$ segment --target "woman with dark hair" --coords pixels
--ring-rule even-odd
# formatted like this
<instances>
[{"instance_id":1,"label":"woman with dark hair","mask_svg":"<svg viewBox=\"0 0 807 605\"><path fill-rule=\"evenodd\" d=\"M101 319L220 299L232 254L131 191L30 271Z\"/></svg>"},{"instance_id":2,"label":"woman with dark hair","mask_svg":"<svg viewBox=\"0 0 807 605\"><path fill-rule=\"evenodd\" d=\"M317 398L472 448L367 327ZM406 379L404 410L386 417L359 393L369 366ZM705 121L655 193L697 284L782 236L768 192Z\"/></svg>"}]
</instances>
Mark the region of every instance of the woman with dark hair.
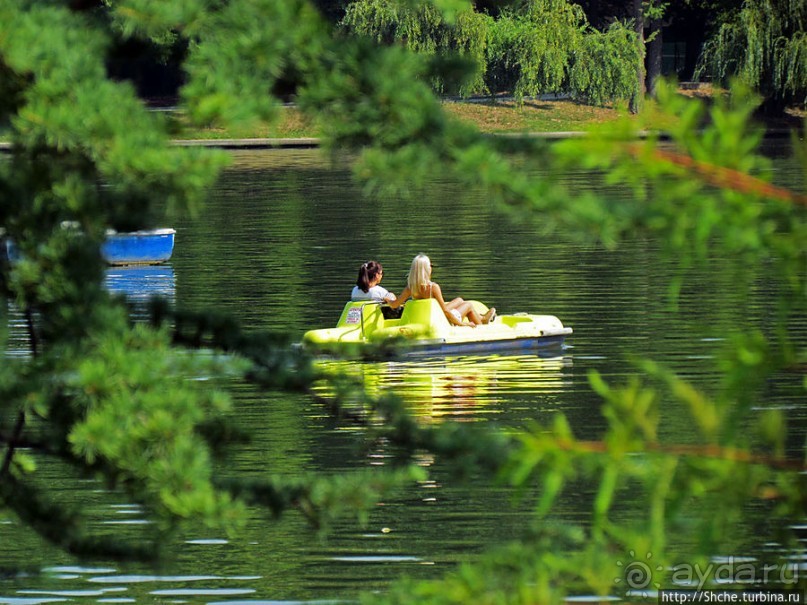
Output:
<instances>
[{"instance_id":1,"label":"woman with dark hair","mask_svg":"<svg viewBox=\"0 0 807 605\"><path fill-rule=\"evenodd\" d=\"M362 264L359 270L356 285L353 289L351 296L351 301L364 301L391 302L396 300L396 296L379 285L383 277L383 267L379 262L371 260Z\"/></svg>"}]
</instances>

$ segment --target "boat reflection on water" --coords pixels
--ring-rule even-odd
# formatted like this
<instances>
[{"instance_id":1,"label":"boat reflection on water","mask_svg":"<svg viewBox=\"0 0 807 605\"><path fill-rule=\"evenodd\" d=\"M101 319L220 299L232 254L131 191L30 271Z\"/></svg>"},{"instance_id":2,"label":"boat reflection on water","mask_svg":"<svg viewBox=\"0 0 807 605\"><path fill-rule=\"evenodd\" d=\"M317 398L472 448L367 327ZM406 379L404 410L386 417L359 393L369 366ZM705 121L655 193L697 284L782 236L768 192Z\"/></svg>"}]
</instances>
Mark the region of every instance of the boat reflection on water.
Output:
<instances>
[{"instance_id":1,"label":"boat reflection on water","mask_svg":"<svg viewBox=\"0 0 807 605\"><path fill-rule=\"evenodd\" d=\"M148 315L147 305L152 298L157 297L166 299L173 303L175 299L175 280L173 268L169 265L131 265L110 267L105 271L104 285L111 294L125 297L130 307L130 311L134 319L145 319ZM27 357L30 353L30 341L27 322L23 313L12 301L0 299L0 346L5 345L5 351L0 354L7 357L18 356Z\"/></svg>"},{"instance_id":2,"label":"boat reflection on water","mask_svg":"<svg viewBox=\"0 0 807 605\"><path fill-rule=\"evenodd\" d=\"M9 300L0 299L0 345L4 349L0 355L7 358L16 357L29 357L31 348L27 322L25 316L14 303Z\"/></svg>"},{"instance_id":3,"label":"boat reflection on water","mask_svg":"<svg viewBox=\"0 0 807 605\"><path fill-rule=\"evenodd\" d=\"M552 357L544 357L536 355L514 355L462 356L400 361L364 362L347 360L321 359L316 362L319 369L327 376L341 376L360 381L369 395L375 398L389 391L400 396L414 415L426 421L437 421L448 419L462 421L474 421L506 412L511 406L545 397L553 397L570 386L572 362L571 356L562 354ZM324 378L315 385L316 394L327 399L335 397L335 388Z\"/></svg>"},{"instance_id":4,"label":"boat reflection on water","mask_svg":"<svg viewBox=\"0 0 807 605\"><path fill-rule=\"evenodd\" d=\"M154 297L164 298L174 303L175 298L175 280L173 268L169 265L131 265L113 266L106 269L104 283L108 291L114 295L123 295L130 304L137 305L147 303Z\"/></svg>"}]
</instances>

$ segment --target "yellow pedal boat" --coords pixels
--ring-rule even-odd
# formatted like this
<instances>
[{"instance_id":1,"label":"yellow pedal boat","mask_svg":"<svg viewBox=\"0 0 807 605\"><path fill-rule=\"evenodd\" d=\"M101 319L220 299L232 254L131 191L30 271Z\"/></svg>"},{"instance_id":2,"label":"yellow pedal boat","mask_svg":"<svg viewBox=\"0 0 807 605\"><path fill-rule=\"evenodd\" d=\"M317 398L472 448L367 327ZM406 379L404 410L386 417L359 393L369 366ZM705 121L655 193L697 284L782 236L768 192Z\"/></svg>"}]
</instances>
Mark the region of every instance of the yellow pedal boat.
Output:
<instances>
[{"instance_id":1,"label":"yellow pedal boat","mask_svg":"<svg viewBox=\"0 0 807 605\"><path fill-rule=\"evenodd\" d=\"M356 353L366 346L400 345L401 350L408 354L442 354L483 353L532 350L562 345L566 336L572 334L572 327L565 327L557 317L550 315L535 315L523 313L498 315L493 322L475 327L451 325L435 299L408 300L399 319L385 319L385 305L375 302L347 302L336 327L312 330L305 333L302 342L305 348L315 353L337 354ZM484 315L489 308L477 301L471 301L480 315Z\"/></svg>"}]
</instances>

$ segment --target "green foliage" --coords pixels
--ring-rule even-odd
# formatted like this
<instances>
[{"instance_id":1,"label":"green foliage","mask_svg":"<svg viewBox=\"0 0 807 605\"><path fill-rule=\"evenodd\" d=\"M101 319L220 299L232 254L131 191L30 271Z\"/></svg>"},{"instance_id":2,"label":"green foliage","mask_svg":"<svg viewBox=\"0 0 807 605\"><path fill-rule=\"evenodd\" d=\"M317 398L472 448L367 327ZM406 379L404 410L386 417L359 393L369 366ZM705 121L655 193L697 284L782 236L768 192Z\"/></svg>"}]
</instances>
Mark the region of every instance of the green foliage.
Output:
<instances>
[{"instance_id":1,"label":"green foliage","mask_svg":"<svg viewBox=\"0 0 807 605\"><path fill-rule=\"evenodd\" d=\"M200 435L201 428L227 411L230 400L224 393L192 379L196 376L225 376L238 367L237 360L226 361L207 355L190 355L170 350L168 334L142 327L129 327L123 314L109 308L101 329L92 328L86 338L45 347L31 363L15 362L0 374L0 391L3 396L2 418L17 409L15 429L4 422L5 464L1 477L4 504L21 514L21 506L29 510L23 515L41 535L61 543L76 554L92 554L91 544L110 552L98 539L86 535L80 515L71 513L66 535L58 530L65 514L37 520L33 511L59 508L44 491L31 486L39 466L58 464L61 460L94 471L147 507L165 530L180 520L194 518L229 529L237 528L244 517L242 507L212 487L208 443ZM25 446L37 454L33 459L14 451L15 442L20 440L25 428ZM52 378L42 381L43 374Z\"/></svg>"},{"instance_id":2,"label":"green foliage","mask_svg":"<svg viewBox=\"0 0 807 605\"><path fill-rule=\"evenodd\" d=\"M636 67L643 59L632 28L618 22L613 24L604 32L593 31L583 37L569 69L569 86L572 97L581 101L596 105L603 105L616 100L628 101L636 92L638 81L636 75Z\"/></svg>"},{"instance_id":3,"label":"green foliage","mask_svg":"<svg viewBox=\"0 0 807 605\"><path fill-rule=\"evenodd\" d=\"M425 472L414 464L404 468L385 473L365 471L330 477L313 476L288 478L275 477L265 481L252 481L222 482L221 486L248 503L260 505L278 516L287 509L293 507L300 511L318 530L326 531L333 521L343 516L358 515L358 520L362 525L368 521L367 512L381 497L402 484L425 480Z\"/></svg>"},{"instance_id":4,"label":"green foliage","mask_svg":"<svg viewBox=\"0 0 807 605\"><path fill-rule=\"evenodd\" d=\"M550 552L536 548L533 569L522 552L491 576L488 567L500 554L437 583L403 587L386 602L404 602L406 593L425 603L493 602L534 602L534 593L515 590L500 594L497 586L506 569L523 570L526 564L539 587L550 587L540 602L560 601L567 587L611 595L613 579L597 573L597 556L604 552L653 552L659 565L676 560L692 561L721 549L749 504L772 502L769 521L790 548L799 548L788 523L803 513L803 458L785 458L787 431L780 412L766 409L760 396L770 378L798 366L806 355L794 346L784 326L805 312L805 214L797 205L805 198L770 185L766 160L754 152L762 137L750 120L759 100L738 85L730 97L710 105L676 96L673 86L659 87L660 109L679 118L671 132L672 144L663 145L653 136L639 141L632 125L608 127L587 139L572 139L550 146L540 161L603 171L609 182L626 184L635 195L632 200L569 196L560 185L529 181L505 159L479 142L453 154L454 174L503 203L540 212L542 218L616 245L621 238L638 233L655 234L681 262L682 271L704 265L711 253L742 257L750 275L773 272L787 285L780 294L774 328L764 334L751 330L739 331L720 356L721 386L716 394L707 394L664 368L649 361L637 363L647 379L636 378L621 386L610 386L595 374L591 384L604 401L602 411L609 427L597 442L579 442L562 415L549 427L539 426L514 437L521 446L503 445L506 463L498 466L501 479L537 495L537 513L546 517L554 501L575 485L596 485L596 495L585 535L586 548L565 552L563 572ZM698 437L694 445L680 446L665 435L661 402L686 409ZM630 490L632 501L642 494L643 512L624 516L618 505L623 491ZM391 433L419 445L430 441L409 423ZM692 532L700 538L690 551L670 541L679 532ZM751 280L737 282L736 288L752 288ZM682 283L671 284L672 300ZM469 450L457 457L474 459Z\"/></svg>"},{"instance_id":5,"label":"green foliage","mask_svg":"<svg viewBox=\"0 0 807 605\"><path fill-rule=\"evenodd\" d=\"M590 377L593 388L603 400L602 412L608 424L600 441L578 440L564 415L557 413L551 426L534 425L493 442L469 427L419 426L389 402L375 409L385 417L383 434L387 442L411 452L425 448L468 469L469 460L477 460L474 477L493 472L498 480L519 488L525 494L536 494L536 526L526 531L523 539L490 552L477 563L466 564L438 581L400 583L381 599L374 595L371 601L391 604L413 602L434 604L563 602L569 592L593 593L603 597L614 594L614 552L654 553L654 583L669 588L668 571L675 560L697 561L700 553L720 552L720 545L730 538L750 501L776 499L777 506L770 509L769 523L785 532L802 506L802 463L781 456L781 442L788 432L777 415L766 410L749 411L777 445L779 454L725 423L725 414L734 411L729 400L733 387L712 398L655 363L640 362L648 376L659 380L660 387L649 386L638 376L619 387L610 386L595 372ZM563 525L550 517L554 502L565 495L576 498L581 485L595 489L591 514L578 525ZM701 434L683 446L665 437L664 420L671 407L686 409L693 425ZM693 548L671 538L683 532L700 537ZM629 493L631 503L641 499L643 506L626 514L621 498ZM791 535L786 547L797 548L797 536Z\"/></svg>"},{"instance_id":6,"label":"green foliage","mask_svg":"<svg viewBox=\"0 0 807 605\"><path fill-rule=\"evenodd\" d=\"M757 202L766 196L765 177L766 160L753 152L761 139L762 132L748 121L759 101L739 87L729 101L720 100L707 110L703 104L678 97L670 85L659 88L659 101L662 109L682 117L670 133L676 146L669 153L661 149L658 140L652 136L640 142L632 138L633 126L617 127L595 144L568 141L556 147L560 161L583 161L589 167L610 170L609 180L630 185L637 202L611 217L622 224L613 227L617 232L626 233L637 228L664 233L666 244L687 263L704 258L708 250L720 247L732 254L767 255L779 228L799 229L798 221L792 222L791 204L774 198L763 204ZM750 172L759 173L758 177L745 187L738 176ZM713 188L721 180L726 184L721 190ZM787 219L791 226L779 224ZM697 178L686 178L694 172ZM730 187L732 179L737 185Z\"/></svg>"},{"instance_id":7,"label":"green foliage","mask_svg":"<svg viewBox=\"0 0 807 605\"><path fill-rule=\"evenodd\" d=\"M540 94L565 91L568 70L574 53L583 42L586 19L581 7L562 0L534 0L527 3L520 11L506 11L495 25L496 32L489 52L490 62L507 71L512 70L518 75L513 93L517 99Z\"/></svg>"},{"instance_id":8,"label":"green foliage","mask_svg":"<svg viewBox=\"0 0 807 605\"><path fill-rule=\"evenodd\" d=\"M670 3L657 0L643 0L642 10L643 16L647 19L661 19L669 8Z\"/></svg>"},{"instance_id":9,"label":"green foliage","mask_svg":"<svg viewBox=\"0 0 807 605\"><path fill-rule=\"evenodd\" d=\"M807 48L805 40L807 21L807 7L804 3L787 0L746 0L741 10L723 24L705 47L703 56L696 75L700 77L709 77L726 84L732 77L740 77L750 86L765 96L782 103L793 102L804 103L807 96Z\"/></svg>"},{"instance_id":10,"label":"green foliage","mask_svg":"<svg viewBox=\"0 0 807 605\"><path fill-rule=\"evenodd\" d=\"M454 54L471 61L473 70L457 91L463 96L486 93L511 93L520 101L525 97L548 93L570 93L574 98L597 104L629 99L636 89L636 65L641 59L633 32L623 24L615 24L605 34L589 28L582 8L565 0L531 0L514 9L504 8L496 19L469 9L459 13L450 21L429 3L415 8L392 0L360 0L349 5L342 25L351 33L367 37L386 45L398 44L423 55ZM440 93L453 92L445 79L432 79L433 88Z\"/></svg>"},{"instance_id":11,"label":"green foliage","mask_svg":"<svg viewBox=\"0 0 807 605\"><path fill-rule=\"evenodd\" d=\"M215 120L236 125L257 117L264 120L272 119L278 104L267 92L275 81L285 74L298 70L309 69L314 57L324 50L321 45L322 32L315 12L308 2L294 1L281 3L267 0L263 2L237 2L212 15L205 34L193 48L187 65L190 81L183 92L194 119L202 124ZM244 56L257 57L255 62L246 63L240 59Z\"/></svg>"},{"instance_id":12,"label":"green foliage","mask_svg":"<svg viewBox=\"0 0 807 605\"><path fill-rule=\"evenodd\" d=\"M108 80L104 62L110 39L103 19L91 19L58 4L0 1L0 89L5 91L0 122L11 124L12 155L0 167L0 226L18 245L23 258L12 266L3 261L1 285L26 318L31 358L0 365L0 501L40 534L79 555L136 553L132 544L115 548L87 532L81 513L52 514L63 507L47 487L35 485L39 469L65 463L95 473L142 505L164 530L191 518L229 531L241 526L245 504L214 484L212 458L222 439L233 435L226 427L229 397L194 378L235 374L269 388L301 388L311 379L302 359L286 353L284 342L243 334L230 322L210 316L172 315L173 330L159 326L168 314L155 308L155 328L133 327L101 286L102 268L99 246L108 228L133 229L151 226L157 218L155 199L170 212L192 211L227 160L222 154L171 147L162 117L146 110L129 85ZM233 122L267 116L276 104L267 94L267 81L293 70L310 69L319 44L331 44L309 3L231 3L222 11L203 2L111 2L114 35L152 35L159 42L185 35L192 46L187 94L194 116ZM310 498L318 507L305 513L314 521L366 502L375 491L369 482L360 500L354 491L314 489ZM189 354L182 345L208 345L235 355L224 362L217 356ZM263 17L271 15L276 29L267 29ZM396 475L390 482L409 480L410 475ZM153 534L154 545L167 536Z\"/></svg>"},{"instance_id":13,"label":"green foliage","mask_svg":"<svg viewBox=\"0 0 807 605\"><path fill-rule=\"evenodd\" d=\"M167 334L139 327L117 331L108 329L96 339L93 335L86 343L91 349L77 352L78 363L63 388L65 392L61 397L51 397L62 404L66 398L77 419L67 437L73 454L92 466L101 467L137 495L147 494L146 504L164 520L200 517L212 525L228 528L244 513L227 496L216 492L211 483L211 470L207 444L197 432L200 425L229 410L229 397L192 379L196 377L226 374L223 363L214 357L170 352Z\"/></svg>"},{"instance_id":14,"label":"green foliage","mask_svg":"<svg viewBox=\"0 0 807 605\"><path fill-rule=\"evenodd\" d=\"M440 112L438 104L425 84L404 87L402 83L416 81L424 73L422 64L415 62L401 49L391 48L377 53L367 44L356 44L338 64L327 65L321 78L303 91L300 104L307 110L317 110L323 114L322 124L326 137L338 145L363 146L375 141L386 148L399 148L410 142L430 137L432 132L442 132L444 118ZM344 119L348 113L354 116L353 124Z\"/></svg>"},{"instance_id":15,"label":"green foliage","mask_svg":"<svg viewBox=\"0 0 807 605\"><path fill-rule=\"evenodd\" d=\"M365 597L361 603L384 603L390 605L403 605L414 602L438 605L456 605L473 602L482 605L552 603L558 596L553 587L561 584L568 579L573 563L561 556L547 554L541 557L537 552L550 553L559 549L567 551L570 545L578 546L580 535L567 536L560 532L545 531L534 536L534 546L514 545L497 551L477 565L464 564L441 581L403 581L393 587L389 594L382 597Z\"/></svg>"},{"instance_id":16,"label":"green foliage","mask_svg":"<svg viewBox=\"0 0 807 605\"><path fill-rule=\"evenodd\" d=\"M462 76L457 91L454 90L454 84L439 77L432 79L432 84L438 92L457 92L464 96L484 91L485 54L490 18L466 7L462 10L447 15L436 6L426 2L405 4L391 0L368 0L348 4L342 24L347 30L360 36L365 36L387 45L397 43L415 52L429 56L455 54L468 60L471 66L470 74Z\"/></svg>"},{"instance_id":17,"label":"green foliage","mask_svg":"<svg viewBox=\"0 0 807 605\"><path fill-rule=\"evenodd\" d=\"M63 9L42 5L23 11L14 10L10 1L0 6L0 14L5 27L14 34L3 38L0 44L7 65L20 79L36 76L27 89L26 102L14 118L14 141L30 149L40 147L74 155L69 159L88 163L84 168L112 185L110 191L89 196L83 191L72 190L74 183L66 183L52 194L66 197L66 206L88 205L94 212L93 203L101 205L114 223L126 222L127 211L118 212L117 203L121 197L143 210L154 196L163 197L172 208L185 209L204 188L222 158L168 149L167 139L156 119L148 114L129 86L111 83L107 78L103 58L109 41L83 18ZM47 45L37 45L43 31L52 31ZM80 208L74 208L73 219L81 221ZM115 115L127 115L127 120L117 119ZM176 195L177 190L185 192L182 198ZM32 183L19 186L38 186Z\"/></svg>"}]
</instances>

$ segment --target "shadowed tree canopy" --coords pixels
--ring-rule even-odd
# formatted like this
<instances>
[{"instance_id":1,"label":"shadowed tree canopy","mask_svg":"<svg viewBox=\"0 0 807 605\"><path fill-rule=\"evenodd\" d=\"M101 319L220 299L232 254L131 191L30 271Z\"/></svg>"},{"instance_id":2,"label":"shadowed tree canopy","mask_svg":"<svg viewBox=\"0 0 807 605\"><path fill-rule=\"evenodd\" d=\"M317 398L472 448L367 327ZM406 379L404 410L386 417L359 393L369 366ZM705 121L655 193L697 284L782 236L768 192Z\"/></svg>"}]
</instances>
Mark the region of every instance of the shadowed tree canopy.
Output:
<instances>
[{"instance_id":1,"label":"shadowed tree canopy","mask_svg":"<svg viewBox=\"0 0 807 605\"><path fill-rule=\"evenodd\" d=\"M765 97L768 110L780 111L787 103L804 105L807 100L807 4L801 1L783 0L745 0L741 10L727 16L705 46L703 58L699 70L700 77L709 77L720 83L724 84L734 77L739 77Z\"/></svg>"}]
</instances>

